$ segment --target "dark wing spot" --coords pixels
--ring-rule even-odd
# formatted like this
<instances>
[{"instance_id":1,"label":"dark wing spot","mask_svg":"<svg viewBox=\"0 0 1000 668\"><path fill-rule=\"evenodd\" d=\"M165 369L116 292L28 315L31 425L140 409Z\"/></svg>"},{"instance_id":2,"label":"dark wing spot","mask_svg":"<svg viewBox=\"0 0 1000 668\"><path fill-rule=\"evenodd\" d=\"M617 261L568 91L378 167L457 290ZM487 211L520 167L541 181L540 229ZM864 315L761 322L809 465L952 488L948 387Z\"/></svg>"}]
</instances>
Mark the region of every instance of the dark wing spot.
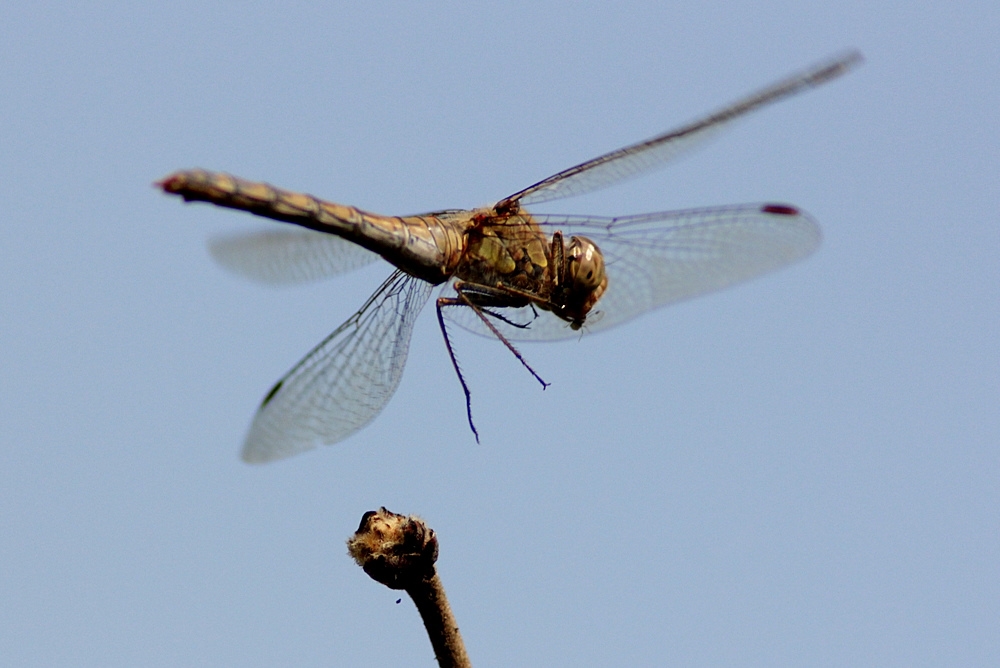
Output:
<instances>
[{"instance_id":1,"label":"dark wing spot","mask_svg":"<svg viewBox=\"0 0 1000 668\"><path fill-rule=\"evenodd\" d=\"M766 204L761 207L761 212L778 215L799 215L799 210L792 206L780 204Z\"/></svg>"},{"instance_id":2,"label":"dark wing spot","mask_svg":"<svg viewBox=\"0 0 1000 668\"><path fill-rule=\"evenodd\" d=\"M261 404L261 409L265 406L270 402L280 389L283 385L283 381L279 381L267 394L263 400Z\"/></svg>"}]
</instances>

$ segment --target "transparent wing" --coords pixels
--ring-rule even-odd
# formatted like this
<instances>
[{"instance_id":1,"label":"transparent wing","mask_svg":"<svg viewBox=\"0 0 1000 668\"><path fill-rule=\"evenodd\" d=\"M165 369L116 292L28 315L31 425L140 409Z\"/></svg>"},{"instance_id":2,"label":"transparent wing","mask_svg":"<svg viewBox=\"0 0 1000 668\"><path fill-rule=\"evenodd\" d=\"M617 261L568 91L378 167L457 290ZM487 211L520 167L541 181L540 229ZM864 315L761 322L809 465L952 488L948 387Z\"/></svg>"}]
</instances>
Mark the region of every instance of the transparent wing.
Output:
<instances>
[{"instance_id":1,"label":"transparent wing","mask_svg":"<svg viewBox=\"0 0 1000 668\"><path fill-rule=\"evenodd\" d=\"M743 205L665 212L613 218L558 216L536 216L536 220L549 232L559 229L567 236L582 235L594 240L604 255L608 280L607 289L588 318L584 331L599 331L621 323L652 309L726 287L783 267L810 254L819 244L821 236L818 226L807 214L787 205L773 204ZM527 307L496 309L500 317L490 320L511 340L554 340L580 337L581 333L550 313ZM452 309L448 316L458 324L475 333L492 336L470 309Z\"/></svg>"},{"instance_id":2,"label":"transparent wing","mask_svg":"<svg viewBox=\"0 0 1000 668\"><path fill-rule=\"evenodd\" d=\"M565 197L578 195L606 187L661 166L678 155L714 135L742 116L782 99L827 82L847 72L862 61L861 53L851 51L784 79L699 120L641 142L611 152L562 171L506 198L500 204L518 202L524 205L532 205Z\"/></svg>"},{"instance_id":3,"label":"transparent wing","mask_svg":"<svg viewBox=\"0 0 1000 668\"><path fill-rule=\"evenodd\" d=\"M380 259L378 255L340 237L311 230L310 229L272 229L221 236L209 242L210 253L219 264L231 272L258 282L277 285L295 284L324 278L355 269Z\"/></svg>"},{"instance_id":4,"label":"transparent wing","mask_svg":"<svg viewBox=\"0 0 1000 668\"><path fill-rule=\"evenodd\" d=\"M290 456L322 444L332 444L342 440L370 422L379 414L398 386L406 360L413 326L432 289L430 284L397 271L386 280L361 309L310 352L279 381L264 400L253 421L242 452L243 460L253 463L262 463Z\"/></svg>"}]
</instances>

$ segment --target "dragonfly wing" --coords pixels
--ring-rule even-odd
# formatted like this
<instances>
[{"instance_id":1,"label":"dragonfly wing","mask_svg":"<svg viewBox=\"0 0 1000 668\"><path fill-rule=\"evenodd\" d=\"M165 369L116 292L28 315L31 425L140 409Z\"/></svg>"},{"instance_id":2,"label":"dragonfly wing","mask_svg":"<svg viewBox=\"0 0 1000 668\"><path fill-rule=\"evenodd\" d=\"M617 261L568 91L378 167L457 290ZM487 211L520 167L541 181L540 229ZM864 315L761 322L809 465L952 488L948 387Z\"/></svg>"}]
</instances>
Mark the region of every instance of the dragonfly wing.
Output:
<instances>
[{"instance_id":1,"label":"dragonfly wing","mask_svg":"<svg viewBox=\"0 0 1000 668\"><path fill-rule=\"evenodd\" d=\"M604 330L653 309L723 288L781 268L814 252L821 239L820 229L808 215L791 206L775 204L752 204L665 212L613 218L558 216L536 216L536 220L546 231L562 230L566 236L583 235L594 241L604 254L608 279L607 288L581 330L572 330L567 322L535 307L496 309L497 316L490 320L510 341L539 341L579 338L583 333ZM470 309L452 309L449 318L474 333L493 336Z\"/></svg>"},{"instance_id":2,"label":"dragonfly wing","mask_svg":"<svg viewBox=\"0 0 1000 668\"><path fill-rule=\"evenodd\" d=\"M811 254L821 242L821 230L809 215L789 205L769 204L752 204L647 214L611 219L598 234L591 220L579 226L566 225L567 229L591 236L604 253L609 280L607 289L596 306L593 320L585 326L594 332L614 326L652 309L720 289L776 270Z\"/></svg>"},{"instance_id":3,"label":"dragonfly wing","mask_svg":"<svg viewBox=\"0 0 1000 668\"><path fill-rule=\"evenodd\" d=\"M243 460L252 463L262 463L290 456L322 444L332 444L342 440L370 422L380 413L399 384L406 359L413 326L432 289L430 284L397 270L390 276L361 309L310 352L282 378L265 398L253 421L242 452Z\"/></svg>"},{"instance_id":4,"label":"dragonfly wing","mask_svg":"<svg viewBox=\"0 0 1000 668\"><path fill-rule=\"evenodd\" d=\"M355 269L380 259L378 255L340 237L306 229L270 229L247 233L240 233L218 237L209 242L210 253L219 264L233 273L258 282L276 285L296 284L328 277Z\"/></svg>"},{"instance_id":5,"label":"dragonfly wing","mask_svg":"<svg viewBox=\"0 0 1000 668\"><path fill-rule=\"evenodd\" d=\"M579 195L609 186L661 166L681 153L699 144L728 126L737 119L751 112L790 96L825 83L845 73L862 61L860 53L853 51L829 60L773 84L708 116L644 141L611 152L562 171L506 198L500 204L518 202L523 205L532 205L565 197Z\"/></svg>"}]
</instances>

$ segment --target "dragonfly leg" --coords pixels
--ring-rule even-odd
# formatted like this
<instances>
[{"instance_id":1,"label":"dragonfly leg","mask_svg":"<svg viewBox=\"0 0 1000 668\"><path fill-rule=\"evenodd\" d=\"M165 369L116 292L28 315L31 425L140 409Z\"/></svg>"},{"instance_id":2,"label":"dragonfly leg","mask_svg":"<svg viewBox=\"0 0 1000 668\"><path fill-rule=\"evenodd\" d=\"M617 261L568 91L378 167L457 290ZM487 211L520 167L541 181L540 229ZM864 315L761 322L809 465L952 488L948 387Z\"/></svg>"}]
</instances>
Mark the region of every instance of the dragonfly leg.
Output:
<instances>
[{"instance_id":1,"label":"dragonfly leg","mask_svg":"<svg viewBox=\"0 0 1000 668\"><path fill-rule=\"evenodd\" d=\"M463 284L463 291L465 296L470 300L474 301L481 312L487 316L494 318L512 327L519 329L526 330L530 329L532 324L539 316L538 312L533 303L528 302L527 306L532 312L530 319L526 322L516 322L498 311L496 311L482 303L484 296L488 302L489 297L498 294L509 300L509 294L503 291L487 292L480 290L478 285L473 289L468 289L468 284ZM463 300L462 305L467 305Z\"/></svg>"},{"instance_id":2,"label":"dragonfly leg","mask_svg":"<svg viewBox=\"0 0 1000 668\"><path fill-rule=\"evenodd\" d=\"M506 338L489 319L488 315L497 315L489 311L485 311L466 294L466 284L456 283L454 287L459 297L450 299L442 298L437 302L441 305L442 300L452 302L444 305L458 305L470 307L488 328L511 352L518 360L538 381L544 389L549 386L530 365L516 348ZM499 318L506 322L507 318ZM479 285L473 288L478 289Z\"/></svg>"},{"instance_id":3,"label":"dragonfly leg","mask_svg":"<svg viewBox=\"0 0 1000 668\"><path fill-rule=\"evenodd\" d=\"M479 436L473 420L471 408L471 393L460 367L449 336L443 314L443 308L451 306L459 306L471 308L497 338L506 346L541 385L544 390L549 384L541 378L518 351L489 320L489 316L497 317L505 322L509 322L506 318L488 310L484 310L473 302L461 289L461 284L455 285L459 298L449 298L441 297L437 299L436 305L438 320L445 342L448 353L465 395L467 408L467 419L478 444Z\"/></svg>"},{"instance_id":4,"label":"dragonfly leg","mask_svg":"<svg viewBox=\"0 0 1000 668\"><path fill-rule=\"evenodd\" d=\"M524 330L530 329L532 324L538 317L538 313L532 304L527 305L532 311L532 315L529 321L525 322L515 322L504 315L488 308L482 308L483 313L488 316L496 319L512 327Z\"/></svg>"},{"instance_id":5,"label":"dragonfly leg","mask_svg":"<svg viewBox=\"0 0 1000 668\"><path fill-rule=\"evenodd\" d=\"M471 409L471 393L465 380L457 360L445 323L442 310L444 306L461 305L465 304L453 298L439 298L436 304L438 320L444 339L448 353L465 395L467 408L467 418L471 429L476 439L477 445L480 441L478 432L474 424Z\"/></svg>"},{"instance_id":6,"label":"dragonfly leg","mask_svg":"<svg viewBox=\"0 0 1000 668\"><path fill-rule=\"evenodd\" d=\"M519 329L530 329L532 324L539 316L536 305L553 312L558 309L559 305L534 293L503 285L491 286L460 281L456 281L453 287L464 297L463 303L471 303L477 309L477 313L480 317L484 314ZM491 310L493 306L501 308L525 306L531 310L532 315L529 321L521 323L513 321L497 311Z\"/></svg>"}]
</instances>

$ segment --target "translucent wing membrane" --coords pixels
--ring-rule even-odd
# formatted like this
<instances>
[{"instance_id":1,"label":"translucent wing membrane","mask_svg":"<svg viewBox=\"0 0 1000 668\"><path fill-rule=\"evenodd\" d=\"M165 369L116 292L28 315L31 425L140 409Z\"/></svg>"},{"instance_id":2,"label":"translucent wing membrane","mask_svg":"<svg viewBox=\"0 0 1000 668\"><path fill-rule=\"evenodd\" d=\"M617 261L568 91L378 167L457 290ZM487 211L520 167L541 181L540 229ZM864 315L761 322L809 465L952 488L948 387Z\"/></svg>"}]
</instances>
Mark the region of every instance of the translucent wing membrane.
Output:
<instances>
[{"instance_id":1,"label":"translucent wing membrane","mask_svg":"<svg viewBox=\"0 0 1000 668\"><path fill-rule=\"evenodd\" d=\"M340 237L305 229L273 229L222 236L212 240L209 245L212 256L221 266L234 273L258 282L277 285L301 283L328 277L355 269L380 259L378 255Z\"/></svg>"},{"instance_id":2,"label":"translucent wing membrane","mask_svg":"<svg viewBox=\"0 0 1000 668\"><path fill-rule=\"evenodd\" d=\"M242 452L243 459L255 464L290 456L322 444L336 443L366 425L380 413L398 386L406 360L413 326L432 289L430 284L396 270L382 285L362 308L308 354L283 377L265 399L253 421Z\"/></svg>"},{"instance_id":3,"label":"translucent wing membrane","mask_svg":"<svg viewBox=\"0 0 1000 668\"><path fill-rule=\"evenodd\" d=\"M641 142L616 150L562 171L508 197L504 201L532 205L565 197L579 195L606 187L658 167L711 137L737 119L751 112L812 87L820 85L847 72L862 61L860 53L852 51L778 82L699 120Z\"/></svg>"},{"instance_id":4,"label":"translucent wing membrane","mask_svg":"<svg viewBox=\"0 0 1000 668\"><path fill-rule=\"evenodd\" d=\"M611 218L562 216L536 216L545 230L562 230L566 236L583 235L594 241L604 254L609 286L584 325L584 331L599 331L621 323L652 309L719 289L776 270L808 255L818 246L821 238L819 228L807 214L787 205L767 204L733 206L675 211ZM567 323L544 311L525 307L498 309L492 321L510 340L554 340L580 337L581 332L572 330ZM492 336L471 309L453 309L447 314L457 324L478 334Z\"/></svg>"}]
</instances>

